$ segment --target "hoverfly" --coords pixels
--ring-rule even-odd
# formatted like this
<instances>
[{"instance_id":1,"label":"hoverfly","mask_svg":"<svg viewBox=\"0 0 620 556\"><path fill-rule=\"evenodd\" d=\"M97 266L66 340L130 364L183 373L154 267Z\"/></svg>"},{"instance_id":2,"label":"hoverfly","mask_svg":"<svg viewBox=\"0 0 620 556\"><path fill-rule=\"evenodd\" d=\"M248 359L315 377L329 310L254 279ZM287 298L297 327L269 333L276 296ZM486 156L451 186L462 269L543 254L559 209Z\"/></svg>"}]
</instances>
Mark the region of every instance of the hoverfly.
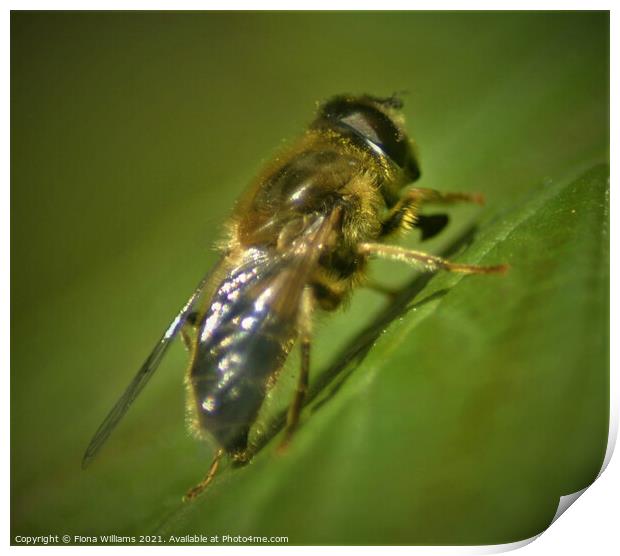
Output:
<instances>
[{"instance_id":1,"label":"hoverfly","mask_svg":"<svg viewBox=\"0 0 620 556\"><path fill-rule=\"evenodd\" d=\"M337 96L319 106L317 116L300 139L269 164L241 198L226 225L226 239L221 243L222 256L215 268L203 278L95 434L83 457L83 467L91 461L157 368L173 339L180 335L192 357L187 371L188 401L197 428L212 435L219 447L205 478L185 496L192 499L211 482L225 453L237 462L249 459L248 435L268 391L296 341L301 349L301 366L281 445L286 446L297 426L309 380L313 313L319 310L332 311L339 307L356 286L363 285L369 257L379 257L411 264L425 271L444 270L465 273L489 274L505 272L507 265L483 266L453 263L439 257L382 242L399 231L420 228L423 239L437 234L447 224L447 218L420 215L420 209L426 203L483 202L482 195L469 193L448 193L413 187L402 190L421 176L412 141L405 132L401 101L396 95L386 98L364 96Z\"/></svg>"}]
</instances>

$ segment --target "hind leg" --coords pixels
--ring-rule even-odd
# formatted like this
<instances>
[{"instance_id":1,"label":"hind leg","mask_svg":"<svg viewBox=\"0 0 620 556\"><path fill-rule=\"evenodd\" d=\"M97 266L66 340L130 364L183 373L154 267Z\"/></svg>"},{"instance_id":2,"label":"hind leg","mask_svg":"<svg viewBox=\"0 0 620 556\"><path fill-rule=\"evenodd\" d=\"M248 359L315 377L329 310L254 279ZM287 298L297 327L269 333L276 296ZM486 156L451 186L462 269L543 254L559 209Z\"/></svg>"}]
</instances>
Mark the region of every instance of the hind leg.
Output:
<instances>
[{"instance_id":1,"label":"hind leg","mask_svg":"<svg viewBox=\"0 0 620 556\"><path fill-rule=\"evenodd\" d=\"M192 353L194 348L195 336L199 323L199 314L196 310L188 315L187 319L180 331L180 335L182 340L185 347L188 352Z\"/></svg>"},{"instance_id":2,"label":"hind leg","mask_svg":"<svg viewBox=\"0 0 620 556\"><path fill-rule=\"evenodd\" d=\"M202 481L192 488L185 494L183 501L189 501L193 499L203 492L213 480L216 475L219 468L221 458L222 458L225 452L223 448L219 448L216 452L208 471Z\"/></svg>"}]
</instances>

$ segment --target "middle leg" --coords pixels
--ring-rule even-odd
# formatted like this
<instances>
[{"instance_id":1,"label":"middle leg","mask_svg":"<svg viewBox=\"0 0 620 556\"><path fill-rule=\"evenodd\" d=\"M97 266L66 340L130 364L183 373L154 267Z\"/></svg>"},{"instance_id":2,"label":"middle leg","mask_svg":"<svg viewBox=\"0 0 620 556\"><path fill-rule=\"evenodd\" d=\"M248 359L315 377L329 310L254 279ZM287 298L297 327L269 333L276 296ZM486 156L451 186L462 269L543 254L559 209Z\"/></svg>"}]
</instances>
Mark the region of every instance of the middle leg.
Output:
<instances>
[{"instance_id":1,"label":"middle leg","mask_svg":"<svg viewBox=\"0 0 620 556\"><path fill-rule=\"evenodd\" d=\"M313 306L313 297L311 287L306 287L302 295L302 300L299 320L300 336L301 366L296 389L293 400L289 408L287 415L287 423L283 438L279 446L279 451L284 451L288 445L297 427L302 407L308 388L310 364L311 332L311 322Z\"/></svg>"},{"instance_id":2,"label":"middle leg","mask_svg":"<svg viewBox=\"0 0 620 556\"><path fill-rule=\"evenodd\" d=\"M454 263L440 257L417 251L404 248L398 246L375 243L363 243L359 245L358 250L360 254L373 256L407 263L418 267L428 272L433 272L439 270L471 274L497 274L506 272L509 268L506 264L487 266L468 264Z\"/></svg>"}]
</instances>

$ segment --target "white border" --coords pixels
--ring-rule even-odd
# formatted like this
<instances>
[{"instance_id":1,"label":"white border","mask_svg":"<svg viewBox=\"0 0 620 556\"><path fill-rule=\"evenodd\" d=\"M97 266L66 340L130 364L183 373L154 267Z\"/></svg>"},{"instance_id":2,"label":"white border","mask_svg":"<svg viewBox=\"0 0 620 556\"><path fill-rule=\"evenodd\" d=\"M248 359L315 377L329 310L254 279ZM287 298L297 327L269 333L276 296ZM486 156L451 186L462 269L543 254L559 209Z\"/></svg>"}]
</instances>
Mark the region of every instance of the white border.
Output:
<instances>
[{"instance_id":1,"label":"white border","mask_svg":"<svg viewBox=\"0 0 620 556\"><path fill-rule=\"evenodd\" d=\"M383 11L389 10L406 11L420 10L435 11L469 11L473 10L502 11L587 10L610 10L613 3L599 0L588 2L581 0L549 0L545 1L525 0L518 2L504 2L500 5L496 2L488 0L469 2L461 0L438 0L433 2L416 0L384 0L380 3L370 0L298 0L293 2L281 0L231 0L219 3L190 0L175 2L168 0L111 0L84 2L70 0L51 2L43 0L13 0L6 3L10 10L165 10L173 11L194 10L203 11L207 8L223 11L237 10L242 11L270 11L274 10L291 11L299 10L318 11L350 10Z\"/></svg>"},{"instance_id":2,"label":"white border","mask_svg":"<svg viewBox=\"0 0 620 556\"><path fill-rule=\"evenodd\" d=\"M602 474L592 486L584 491L581 501L564 514L541 535L536 542L529 544L533 539L516 543L483 547L386 547L391 553L484 554L511 550L527 545L523 550L532 555L561 552L568 555L585 553L603 554L619 552L620 544L617 533L617 496L620 491L620 467L617 456L606 470L617 438L620 398L618 391L617 354L614 341L617 329L614 323L618 299L611 288L612 335L610 391L611 399L610 440ZM41 10L48 9L81 10L85 9L144 10L202 10L207 5L203 2L191 1L176 3L168 1L114 1L84 3L69 1L52 3L40 1L8 2L10 10ZM9 271L10 235L10 190L8 170L10 166L10 108L9 87L4 88L4 128L5 178L2 184L3 211L5 215L0 224L4 268L0 298L5 314L10 315L10 275ZM330 10L337 9L376 10L378 3L365 0L353 1L318 0L290 3L279 1L252 1L228 0L225 10L288 10L309 9ZM497 2L460 2L456 1L412 2L385 0L380 5L381 10L441 9L446 10L498 10ZM504 3L500 9L525 10L555 9L560 10L610 10L612 2L546 1L523 0L517 3ZM317 547L213 547L195 546L182 549L202 554L206 551L247 556L248 551L264 552L276 550L281 553L315 553ZM9 388L10 348L10 316L2 324L1 335L5 355L4 424L5 439L10 437L10 392ZM65 554L67 550L86 552L113 550L121 554L143 550L147 547L81 547L11 547L28 554L45 550L49 553ZM9 442L4 442L2 464L7 486L2 523L3 538L10 543L10 499ZM5 76L10 75L10 17L8 9L5 13L4 51L2 61ZM611 18L611 51L612 69L617 59L617 45L618 27L613 12ZM376 553L379 547L336 547L340 552L353 554ZM612 224L611 277L616 276L618 243L614 241ZM612 101L611 116L612 130L610 152L615 152L617 134L616 117ZM611 87L612 99L617 98L618 86L617 72L612 71ZM180 547L151 547L163 553L176 553ZM611 170L612 181L615 173L613 164Z\"/></svg>"}]
</instances>

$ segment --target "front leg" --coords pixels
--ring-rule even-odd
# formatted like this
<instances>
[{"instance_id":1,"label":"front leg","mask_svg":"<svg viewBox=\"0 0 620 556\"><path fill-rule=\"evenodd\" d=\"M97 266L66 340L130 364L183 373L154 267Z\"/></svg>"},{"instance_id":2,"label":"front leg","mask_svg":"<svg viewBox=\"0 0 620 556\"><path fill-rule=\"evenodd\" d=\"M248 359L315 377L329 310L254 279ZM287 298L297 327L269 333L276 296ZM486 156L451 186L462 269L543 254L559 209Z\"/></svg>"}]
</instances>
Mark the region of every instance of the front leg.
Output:
<instances>
[{"instance_id":1,"label":"front leg","mask_svg":"<svg viewBox=\"0 0 620 556\"><path fill-rule=\"evenodd\" d=\"M435 190L423 188L413 188L406 191L399 201L388 213L383 223L380 236L384 237L400 230L408 230L414 227L421 227L424 240L437 234L447 223L447 217L440 215L433 217L422 217L418 214L423 204L433 204L446 205L461 202L475 203L480 205L484 204L484 196L479 193L467 193L451 192L443 193ZM436 218L441 219L439 223Z\"/></svg>"}]
</instances>

